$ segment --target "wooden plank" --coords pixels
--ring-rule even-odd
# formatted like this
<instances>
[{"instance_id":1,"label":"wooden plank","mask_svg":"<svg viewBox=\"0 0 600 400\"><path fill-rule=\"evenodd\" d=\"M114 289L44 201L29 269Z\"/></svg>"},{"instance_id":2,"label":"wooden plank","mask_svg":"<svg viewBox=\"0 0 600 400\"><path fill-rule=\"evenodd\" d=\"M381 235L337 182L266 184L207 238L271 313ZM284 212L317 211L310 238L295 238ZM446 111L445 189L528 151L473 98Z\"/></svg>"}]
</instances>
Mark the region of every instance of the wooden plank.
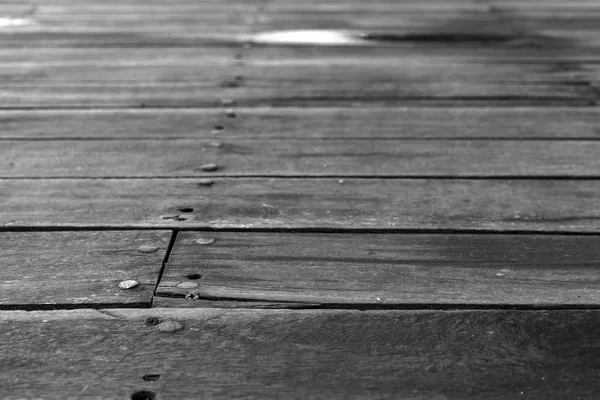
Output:
<instances>
[{"instance_id":1,"label":"wooden plank","mask_svg":"<svg viewBox=\"0 0 600 400\"><path fill-rule=\"evenodd\" d=\"M27 0L11 0L0 5L0 15L8 21L2 25L4 35L0 36L2 45L60 45L64 46L83 45L127 45L154 44L189 45L203 40L227 38L248 32L248 27L266 29L315 28L348 28L383 31L406 29L416 32L433 28L450 28L460 25L465 29L518 30L533 29L550 34L576 38L584 37L591 38L599 31L597 24L600 8L594 1L557 2L513 1L477 2L466 0L415 2L398 2L382 0L367 3L351 0L305 1L299 4L289 0L261 2L207 0L203 1L181 0L167 4L154 1L110 1L90 0L78 1L48 0L34 7Z\"/></svg>"},{"instance_id":2,"label":"wooden plank","mask_svg":"<svg viewBox=\"0 0 600 400\"><path fill-rule=\"evenodd\" d=\"M258 68L245 70L249 84L269 91L262 104L287 104L291 105L329 103L337 104L343 99L351 102L392 103L401 99L474 101L493 98L514 101L549 101L588 100L590 104L596 104L598 92L595 84L597 77L592 68L577 61L586 51L575 54L572 49L595 48L600 10L598 4L587 3L577 12L560 17L565 8L544 7L531 9L529 4L521 2L482 4L459 2L402 3L385 1L374 3L348 2L343 11L332 2L319 3L311 1L300 4L287 0L270 2L261 20L260 29L253 41L258 45L248 56L245 63ZM297 29L322 29L311 34L304 33L291 37ZM341 48L331 48L336 42Z\"/></svg>"},{"instance_id":3,"label":"wooden plank","mask_svg":"<svg viewBox=\"0 0 600 400\"><path fill-rule=\"evenodd\" d=\"M354 0L343 2L343 8L337 0L296 2L289 0L273 0L259 16L260 27L266 30L332 28L389 33L452 33L461 32L503 34L526 36L534 32L542 35L557 36L567 38L592 38L592 32L599 30L597 22L600 17L600 6L595 1L581 1L565 3L556 1L491 1L485 2L467 1L404 1L400 3L392 0L384 0L366 3Z\"/></svg>"},{"instance_id":4,"label":"wooden plank","mask_svg":"<svg viewBox=\"0 0 600 400\"><path fill-rule=\"evenodd\" d=\"M570 139L593 140L600 139L600 131L597 127L600 113L597 108L458 108L394 107L352 108L250 108L236 107L226 111L208 108L198 109L177 109L39 110L7 110L0 112L0 139L9 139L207 139L219 141L234 139L420 139L509 139ZM215 125L223 125L219 138L213 134Z\"/></svg>"},{"instance_id":5,"label":"wooden plank","mask_svg":"<svg viewBox=\"0 0 600 400\"><path fill-rule=\"evenodd\" d=\"M358 55L356 51L346 51L340 55L332 54L332 49L324 48L266 48L260 59L248 61L253 68L244 69L244 75L248 89L247 95L262 100L262 104L277 105L315 104L332 102L336 104L343 99L365 103L390 103L403 100L493 100L566 102L592 102L598 100L598 93L595 83L599 81L596 66L574 62L561 68L561 61L558 57L550 62L540 62L526 63L505 61L472 59L453 56L422 57L407 55L397 49L391 54L389 48L381 57L374 51L365 51ZM246 102L245 93L240 96L240 102Z\"/></svg>"},{"instance_id":6,"label":"wooden plank","mask_svg":"<svg viewBox=\"0 0 600 400\"><path fill-rule=\"evenodd\" d=\"M599 390L600 315L599 311L554 311L550 312L480 311L447 312L439 311L376 311L178 310L107 310L102 313L90 310L50 312L1 312L0 332L5 339L0 344L2 390L4 398L128 398L140 391L154 392L156 398L261 399L283 397L317 398L496 399L509 397L535 399L593 398ZM184 329L175 333L165 333L143 324L146 317L172 318L182 322Z\"/></svg>"},{"instance_id":7,"label":"wooden plank","mask_svg":"<svg viewBox=\"0 0 600 400\"><path fill-rule=\"evenodd\" d=\"M193 49L183 48L150 48L146 47L134 48L34 48L4 49L0 50L0 81L5 85L14 85L25 84L43 87L54 86L66 86L78 84L94 86L105 85L108 89L112 86L134 86L144 83L163 84L188 82L200 85L218 87L221 81L234 78L238 67L234 58L236 49L225 46L199 46Z\"/></svg>"},{"instance_id":8,"label":"wooden plank","mask_svg":"<svg viewBox=\"0 0 600 400\"><path fill-rule=\"evenodd\" d=\"M598 97L600 43L591 47L596 50L591 52L581 45L557 38L541 38L532 34L524 39L517 36L512 44L452 43L412 43L389 47L369 42L363 45L343 48L328 46L242 46L245 40L235 39L213 43L200 41L192 46L144 46L134 49L122 46L110 47L39 48L27 46L0 51L1 107L123 107L214 106L224 99L233 99L243 105L332 105L349 103L398 104L417 102L440 105L457 101L459 105L486 102L494 104L541 105L545 104L580 105L596 104Z\"/></svg>"},{"instance_id":9,"label":"wooden plank","mask_svg":"<svg viewBox=\"0 0 600 400\"><path fill-rule=\"evenodd\" d=\"M486 102L497 104L544 104L589 105L598 99L599 66L596 59L579 61L557 56L551 59L521 60L521 56L510 62L501 51L495 58L467 56L453 53L446 55L421 55L420 50L402 51L394 48L337 50L329 47L252 49L240 66L235 49L223 47L160 49L155 48L63 49L41 49L5 50L6 56L0 67L1 94L0 107L78 107L109 106L148 107L217 106L223 100L234 100L241 105L332 105L356 102L374 104L399 104L420 101L433 104L456 101L460 104Z\"/></svg>"},{"instance_id":10,"label":"wooden plank","mask_svg":"<svg viewBox=\"0 0 600 400\"><path fill-rule=\"evenodd\" d=\"M151 45L164 47L181 46L193 46L200 42L205 42L229 40L238 35L248 33L248 28L254 21L254 15L258 10L258 5L251 2L239 1L226 3L210 0L197 1L179 0L169 4L146 1L103 1L95 0L73 1L51 0L35 5L26 0L11 1L0 5L0 15L5 21L0 27L0 41L3 47L22 47L26 46L41 47L123 46L134 47Z\"/></svg>"},{"instance_id":11,"label":"wooden plank","mask_svg":"<svg viewBox=\"0 0 600 400\"><path fill-rule=\"evenodd\" d=\"M408 305L416 304L437 305L445 304L554 306L577 305L600 306L600 295L597 289L600 279L600 236L522 235L367 234L222 232L180 232L156 292L156 296L179 297L181 303L186 303L184 296L193 292L200 299L224 299L335 304ZM210 244L198 244L204 242L209 238L217 241Z\"/></svg>"},{"instance_id":12,"label":"wooden plank","mask_svg":"<svg viewBox=\"0 0 600 400\"><path fill-rule=\"evenodd\" d=\"M152 227L194 229L214 228L361 229L447 229L529 231L599 232L597 199L600 195L600 180L475 180L391 179L308 179L216 178L211 186L201 185L199 179L36 179L0 180L0 225L5 230L40 227Z\"/></svg>"},{"instance_id":13,"label":"wooden plank","mask_svg":"<svg viewBox=\"0 0 600 400\"><path fill-rule=\"evenodd\" d=\"M224 176L259 176L416 177L511 177L515 176L536 177L600 177L600 141L478 141L358 140L228 140L224 143L205 140L173 140L63 141L5 141L0 149L0 158L4 167L0 174L2 178L26 177L159 177ZM205 169L206 164L216 164L216 168Z\"/></svg>"},{"instance_id":14,"label":"wooden plank","mask_svg":"<svg viewBox=\"0 0 600 400\"><path fill-rule=\"evenodd\" d=\"M0 274L0 309L81 306L96 306L118 305L122 307L146 305L150 304L170 238L170 231L129 231L125 232L111 231L74 231L70 232L0 232L0 241L4 244L0 250L0 262L2 266ZM142 285L129 290L121 290L118 285L122 280L137 279ZM139 246L153 246L145 252L139 250Z\"/></svg>"},{"instance_id":15,"label":"wooden plank","mask_svg":"<svg viewBox=\"0 0 600 400\"><path fill-rule=\"evenodd\" d=\"M165 82L151 76L164 71L140 71L139 80L124 81L92 81L88 80L59 82L47 81L9 82L0 87L0 108L30 108L99 107L214 107L231 100L245 106L275 106L406 105L416 104L465 106L474 105L532 106L584 106L595 105L598 98L598 90L588 79L596 81L596 76L579 79L556 80L530 79L518 75L492 82L494 68L469 64L460 64L454 68L472 72L462 79L445 79L440 73L441 67L423 77L415 79L408 73L404 79L383 76L376 72L364 73L360 70L340 72L340 80L335 80L331 73L323 73L311 69L285 68L277 72L270 68L258 68L245 72L243 85L218 78L207 81L180 80ZM117 71L115 75L135 74L134 69L127 71ZM93 73L92 69L80 73L85 75ZM185 70L183 75L192 75Z\"/></svg>"}]
</instances>

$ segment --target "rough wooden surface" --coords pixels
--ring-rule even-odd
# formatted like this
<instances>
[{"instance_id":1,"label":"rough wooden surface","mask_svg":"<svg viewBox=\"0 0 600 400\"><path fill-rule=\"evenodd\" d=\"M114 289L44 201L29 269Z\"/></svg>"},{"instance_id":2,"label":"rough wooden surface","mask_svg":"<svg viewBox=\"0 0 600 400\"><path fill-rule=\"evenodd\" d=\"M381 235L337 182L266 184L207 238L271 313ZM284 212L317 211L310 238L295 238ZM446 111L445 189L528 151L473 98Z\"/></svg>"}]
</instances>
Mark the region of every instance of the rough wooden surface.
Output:
<instances>
[{"instance_id":1,"label":"rough wooden surface","mask_svg":"<svg viewBox=\"0 0 600 400\"><path fill-rule=\"evenodd\" d=\"M233 176L362 177L500 177L600 177L600 141L483 141L459 140L445 141L365 140L227 140L216 144L212 141L202 140L178 139L174 140L64 141L4 141L0 150L0 177L149 177ZM203 166L212 163L217 164L215 170L205 171Z\"/></svg>"},{"instance_id":2,"label":"rough wooden surface","mask_svg":"<svg viewBox=\"0 0 600 400\"><path fill-rule=\"evenodd\" d=\"M354 304L471 304L558 306L579 305L600 306L600 297L597 290L600 274L597 265L600 254L600 236L498 235L361 234L180 232L156 292L160 296L179 296L183 303L185 294L194 293L201 298L223 298L243 300ZM216 239L215 243L205 245L195 242L208 238Z\"/></svg>"},{"instance_id":3,"label":"rough wooden surface","mask_svg":"<svg viewBox=\"0 0 600 400\"><path fill-rule=\"evenodd\" d=\"M29 47L129 47L133 48L150 46L171 47L175 45L186 46L194 46L201 42L211 42L231 39L236 36L248 32L248 26L254 23L254 14L259 9L255 2L240 1L223 3L219 1L205 0L201 1L179 0L168 4L151 1L110 1L92 0L76 1L50 0L35 4L28 0L11 0L0 5L0 15L7 20L0 27L1 31L0 41L4 47L21 47L25 44Z\"/></svg>"},{"instance_id":4,"label":"rough wooden surface","mask_svg":"<svg viewBox=\"0 0 600 400\"><path fill-rule=\"evenodd\" d=\"M599 311L578 311L574 308L598 308L597 235L600 230L598 163L598 104L600 100L600 3L594 1L375 0L162 1L158 0L14 0L0 3L0 236L0 308L46 309L180 306L186 309L0 312L0 398L241 398L572 399L594 399L599 391ZM164 297L151 298L172 233L180 236L158 293ZM185 329L174 333L160 332L146 317L175 318ZM412 308L462 309L468 308L524 308L530 311L391 311ZM132 278L143 281L138 290L120 291L118 282ZM219 240L207 246L184 241L211 234ZM180 299L191 290L202 294L196 302ZM139 252L139 245L158 245L156 252ZM281 32L305 43L281 42ZM294 29L322 30L296 36ZM544 308L568 309L563 311L531 311ZM328 37L345 43L322 43Z\"/></svg>"},{"instance_id":5,"label":"rough wooden surface","mask_svg":"<svg viewBox=\"0 0 600 400\"><path fill-rule=\"evenodd\" d=\"M221 100L235 98L241 105L300 105L394 104L415 103L456 105L473 104L594 105L599 101L597 60L600 55L599 31L600 7L592 1L568 6L551 3L543 7L533 3L488 4L466 1L397 4L382 0L367 4L352 1L296 4L288 0L264 2L181 2L171 7L154 3L84 1L77 4L55 0L33 8L29 2L12 3L0 9L0 42L6 50L0 68L2 81L0 107L164 107L217 106ZM318 29L359 38L357 46L324 46L319 42L306 46L261 42L260 37L276 30Z\"/></svg>"},{"instance_id":6,"label":"rough wooden surface","mask_svg":"<svg viewBox=\"0 0 600 400\"><path fill-rule=\"evenodd\" d=\"M596 125L600 115L598 108L549 108L533 107L511 108L432 108L420 107L326 108L299 108L295 107L263 108L223 107L224 109L199 108L179 109L112 109L80 110L5 110L0 113L0 138L6 140L49 140L85 139L102 140L158 139L203 139L220 142L236 139L291 139L295 140L332 139L505 139L539 139L567 139L600 140L600 128ZM223 130L214 135L216 125L223 125Z\"/></svg>"},{"instance_id":7,"label":"rough wooden surface","mask_svg":"<svg viewBox=\"0 0 600 400\"><path fill-rule=\"evenodd\" d=\"M597 20L600 8L596 2L581 0L567 3L555 0L541 2L517 0L497 2L478 2L469 0L403 1L380 0L367 3L353 0L337 1L304 1L300 3L288 0L261 2L207 0L203 1L181 0L167 4L154 1L47 0L33 8L29 0L11 0L0 5L0 14L5 18L24 18L26 23L5 24L4 30L13 34L2 39L7 44L67 45L76 46L86 44L136 45L160 44L167 43L183 45L214 38L230 37L247 32L248 26L266 30L279 29L318 28L363 29L369 31L395 32L399 31L418 32L435 28L442 32L455 30L461 22L463 31L539 32L572 39L591 38L598 30Z\"/></svg>"},{"instance_id":8,"label":"rough wooden surface","mask_svg":"<svg viewBox=\"0 0 600 400\"><path fill-rule=\"evenodd\" d=\"M70 232L0 232L0 258L2 262L0 270L0 308L22 308L115 305L125 306L130 305L135 306L150 305L164 257L169 243L170 235L169 231L129 231L125 232L111 231L74 231ZM119 282L130 279L136 279L142 284L136 288L125 290L119 288ZM156 246L156 251L148 252L139 252L138 247L145 246Z\"/></svg>"},{"instance_id":9,"label":"rough wooden surface","mask_svg":"<svg viewBox=\"0 0 600 400\"><path fill-rule=\"evenodd\" d=\"M257 399L291 397L322 399L362 398L449 399L495 399L518 398L537 399L594 398L599 389L600 315L598 311L508 312L322 311L154 310L111 310L106 314L91 311L33 312L1 312L0 331L4 339L0 344L1 386L4 399L37 398L54 399L75 397L128 398L142 390L154 392L157 399L186 398L242 398ZM144 324L144 317L175 318L184 324L184 330L166 334ZM154 375L154 381L144 381L146 375Z\"/></svg>"},{"instance_id":10,"label":"rough wooden surface","mask_svg":"<svg viewBox=\"0 0 600 400\"><path fill-rule=\"evenodd\" d=\"M248 178L240 179L216 178L211 186L199 185L200 179L34 179L0 180L0 226L7 229L50 227L130 227L193 228L380 229L426 229L573 232L599 232L600 227L597 200L600 193L600 180L455 180L395 179L326 179L268 179Z\"/></svg>"}]
</instances>

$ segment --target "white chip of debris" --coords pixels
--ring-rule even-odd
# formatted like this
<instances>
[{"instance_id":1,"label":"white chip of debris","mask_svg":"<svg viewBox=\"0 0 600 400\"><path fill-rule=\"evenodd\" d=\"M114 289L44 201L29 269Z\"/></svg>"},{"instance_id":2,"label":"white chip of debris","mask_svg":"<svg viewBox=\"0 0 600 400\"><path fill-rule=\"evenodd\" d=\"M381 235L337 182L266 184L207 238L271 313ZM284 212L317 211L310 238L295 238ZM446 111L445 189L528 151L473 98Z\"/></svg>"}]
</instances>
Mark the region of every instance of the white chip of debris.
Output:
<instances>
[{"instance_id":1,"label":"white chip of debris","mask_svg":"<svg viewBox=\"0 0 600 400\"><path fill-rule=\"evenodd\" d=\"M359 35L349 32L341 30L283 30L279 31L271 31L258 33L251 36L248 41L259 44L304 45L359 45L364 44Z\"/></svg>"},{"instance_id":2,"label":"white chip of debris","mask_svg":"<svg viewBox=\"0 0 600 400\"><path fill-rule=\"evenodd\" d=\"M16 27L20 26L24 26L33 24L33 20L29 18L25 18L5 17L0 17L0 28Z\"/></svg>"}]
</instances>

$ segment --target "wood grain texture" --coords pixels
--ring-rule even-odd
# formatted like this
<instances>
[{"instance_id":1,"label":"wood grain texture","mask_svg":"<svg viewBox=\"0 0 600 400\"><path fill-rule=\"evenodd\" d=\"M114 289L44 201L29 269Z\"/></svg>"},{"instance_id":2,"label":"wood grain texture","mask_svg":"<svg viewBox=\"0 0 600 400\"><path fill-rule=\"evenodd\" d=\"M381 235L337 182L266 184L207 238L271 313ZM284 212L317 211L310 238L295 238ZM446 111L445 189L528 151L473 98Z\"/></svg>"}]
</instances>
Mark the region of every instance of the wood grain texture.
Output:
<instances>
[{"instance_id":1,"label":"wood grain texture","mask_svg":"<svg viewBox=\"0 0 600 400\"><path fill-rule=\"evenodd\" d=\"M0 16L7 19L7 23L0 25L0 41L3 47L132 47L155 46L165 47L182 46L193 46L201 42L230 41L238 35L248 33L248 27L254 23L254 15L258 9L256 2L237 1L225 3L211 0L195 1L181 0L167 4L153 1L107 1L93 0L75 1L53 0L35 4L27 0L11 0L0 5Z\"/></svg>"},{"instance_id":2,"label":"wood grain texture","mask_svg":"<svg viewBox=\"0 0 600 400\"><path fill-rule=\"evenodd\" d=\"M522 103L547 103L582 104L593 104L598 98L598 71L596 66L574 61L559 55L559 51L552 49L555 59L527 60L525 56L513 56L513 61L502 52L487 57L479 55L476 48L473 56L452 54L444 56L436 50L432 51L434 55L421 55L399 48L333 50L327 47L290 47L270 47L254 50L247 61L249 67L244 70L247 91L239 94L240 102L261 100L260 104L285 105L337 104L344 100L361 104L385 104L409 100L434 102L446 100L467 101L495 101L499 104Z\"/></svg>"},{"instance_id":3,"label":"wood grain texture","mask_svg":"<svg viewBox=\"0 0 600 400\"><path fill-rule=\"evenodd\" d=\"M446 141L366 140L227 140L215 146L214 141L178 139L174 140L64 141L3 141L0 150L0 178L71 177L164 177L221 176L372 177L563 177L600 177L600 141L488 141L452 140ZM218 165L215 170L205 171L203 166L210 163Z\"/></svg>"},{"instance_id":4,"label":"wood grain texture","mask_svg":"<svg viewBox=\"0 0 600 400\"><path fill-rule=\"evenodd\" d=\"M28 49L8 54L6 62L0 63L1 91L0 108L123 107L181 107L218 106L222 100L233 99L240 105L252 106L337 105L397 105L419 103L437 105L493 104L512 105L594 105L598 98L599 69L596 60L574 61L568 58L524 62L507 60L501 52L495 59L472 59L461 55L435 56L406 53L397 49L372 50L354 49L342 51L329 48L283 48L249 49L241 66L235 49L216 48L155 49L92 49L46 50Z\"/></svg>"},{"instance_id":5,"label":"wood grain texture","mask_svg":"<svg viewBox=\"0 0 600 400\"><path fill-rule=\"evenodd\" d=\"M233 107L229 110L208 108L182 109L34 110L5 110L0 113L0 138L5 140L78 139L114 140L139 139L203 139L215 141L226 141L232 139L287 139L300 140L309 139L477 139L573 139L600 140L600 129L598 125L600 114L598 108L543 108L533 107L511 108L442 108L408 107L336 108L259 107L255 108ZM224 129L217 138L213 133L215 125L222 125Z\"/></svg>"},{"instance_id":6,"label":"wood grain texture","mask_svg":"<svg viewBox=\"0 0 600 400\"><path fill-rule=\"evenodd\" d=\"M572 1L567 4L557 1L503 1L477 2L469 0L431 1L403 1L379 0L366 3L354 0L304 1L300 3L288 0L270 1L264 4L260 2L207 0L201 1L181 0L167 4L154 1L47 0L35 7L28 0L11 0L0 5L0 15L5 18L25 18L27 23L5 24L2 46L24 44L54 46L111 45L115 46L132 45L138 46L152 44L187 45L212 39L228 39L247 32L246 28L263 29L334 28L389 32L406 30L412 32L437 30L450 31L460 23L466 31L534 31L574 39L591 39L598 30L597 20L600 8L594 1Z\"/></svg>"},{"instance_id":7,"label":"wood grain texture","mask_svg":"<svg viewBox=\"0 0 600 400\"><path fill-rule=\"evenodd\" d=\"M0 29L0 43L6 43L0 67L0 107L178 107L217 106L222 99L234 98L244 105L275 105L407 104L411 103L446 104L595 105L599 99L598 89L600 46L598 40L600 8L594 3L578 3L571 13L553 3L544 8L529 4L479 4L464 1L423 5L412 3L402 4L380 1L368 6L354 1L296 4L287 0L267 4L242 2L182 2L170 8L165 5L87 1L81 4L64 3L56 0L32 9L25 17L19 16L30 8L28 2L0 8L7 22ZM283 29L323 28L358 35L371 35L377 39L364 41L358 46L275 46L258 44L252 35Z\"/></svg>"},{"instance_id":8,"label":"wood grain texture","mask_svg":"<svg viewBox=\"0 0 600 400\"><path fill-rule=\"evenodd\" d=\"M0 232L0 240L3 244L0 250L0 308L28 308L75 305L113 305L128 306L150 304L170 238L169 231L85 232L76 231L72 232ZM135 279L142 284L135 289L123 290L118 287L120 280ZM137 250L140 245L158 246L157 250L149 253L143 253Z\"/></svg>"},{"instance_id":9,"label":"wood grain texture","mask_svg":"<svg viewBox=\"0 0 600 400\"><path fill-rule=\"evenodd\" d=\"M521 231L599 232L599 213L597 202L600 191L600 180L470 180L398 179L337 179L264 179L254 178L238 179L216 178L212 186L200 186L197 179L36 179L0 180L0 226L10 229L56 226L69 227L123 227L214 228L415 229L459 229ZM182 209L193 208L191 213Z\"/></svg>"},{"instance_id":10,"label":"wood grain texture","mask_svg":"<svg viewBox=\"0 0 600 400\"><path fill-rule=\"evenodd\" d=\"M362 234L182 232L178 236L161 281L156 292L157 296L178 296L183 304L186 293L197 293L201 298L341 304L429 304L524 305L530 306L600 305L600 295L596 289L600 280L600 236L523 235ZM216 243L206 245L196 244L196 238L216 238Z\"/></svg>"},{"instance_id":11,"label":"wood grain texture","mask_svg":"<svg viewBox=\"0 0 600 400\"><path fill-rule=\"evenodd\" d=\"M139 390L153 391L158 398L269 399L291 397L318 399L391 398L418 399L493 399L522 398L535 399L594 398L600 387L597 377L600 372L600 341L596 333L600 327L600 313L596 311L506 312L467 311L463 312L372 311L176 310L108 310L106 314L89 310L34 313L2 312L0 331L5 340L0 343L2 393L5 399L36 398L55 399L73 397L129 398ZM144 325L144 317L175 318L184 324L184 330L169 334ZM142 377L149 374L158 375L155 381L144 381Z\"/></svg>"}]
</instances>

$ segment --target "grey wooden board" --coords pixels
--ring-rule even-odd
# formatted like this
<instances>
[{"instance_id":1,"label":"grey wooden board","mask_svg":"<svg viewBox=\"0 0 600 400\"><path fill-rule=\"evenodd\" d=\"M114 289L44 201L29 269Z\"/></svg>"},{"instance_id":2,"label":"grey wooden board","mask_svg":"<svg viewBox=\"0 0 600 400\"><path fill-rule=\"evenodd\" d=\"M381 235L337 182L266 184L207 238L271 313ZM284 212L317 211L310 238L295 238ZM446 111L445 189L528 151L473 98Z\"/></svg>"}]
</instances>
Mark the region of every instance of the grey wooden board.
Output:
<instances>
[{"instance_id":1,"label":"grey wooden board","mask_svg":"<svg viewBox=\"0 0 600 400\"><path fill-rule=\"evenodd\" d=\"M279 301L336 304L448 304L527 305L541 306L570 304L600 306L600 294L597 289L600 279L600 236L528 235L363 234L203 232L180 232L156 292L156 296L179 296L183 304L186 293L196 293L202 298L219 298L264 301ZM197 244L197 239L215 238L216 242L209 245Z\"/></svg>"},{"instance_id":2,"label":"grey wooden board","mask_svg":"<svg viewBox=\"0 0 600 400\"><path fill-rule=\"evenodd\" d=\"M31 110L5 110L0 113L0 139L102 139L111 140L142 139L207 139L213 141L226 141L232 139L380 139L475 139L479 138L496 139L600 139L598 124L600 113L597 108L429 108L421 107L323 108L267 108L226 107L222 109L207 108L193 109L161 109ZM217 137L213 133L215 125L222 125L224 129Z\"/></svg>"},{"instance_id":3,"label":"grey wooden board","mask_svg":"<svg viewBox=\"0 0 600 400\"><path fill-rule=\"evenodd\" d=\"M600 328L600 313L596 311L521 312L517 311L377 311L179 310L131 310L36 312L1 312L0 330L2 337L0 356L2 364L0 387L5 399L37 398L54 399L87 397L109 399L124 399L141 390L154 392L157 399L202 398L230 399L235 398L262 399L280 398L341 399L369 398L438 399L503 399L516 398L539 399L594 399L600 388L600 339L596 333ZM174 333L164 333L143 325L144 317L174 318L184 324L184 330ZM142 376L155 374L157 381L143 381Z\"/></svg>"},{"instance_id":4,"label":"grey wooden board","mask_svg":"<svg viewBox=\"0 0 600 400\"><path fill-rule=\"evenodd\" d=\"M280 228L357 229L469 229L473 230L600 232L598 201L600 194L600 180L447 180L425 179L348 179L272 179L252 178L238 179L216 178L212 186L199 186L199 179L0 179L0 225L5 229L20 229L24 227L152 227L189 229L194 228ZM182 212L179 208L193 208L193 212Z\"/></svg>"},{"instance_id":5,"label":"grey wooden board","mask_svg":"<svg viewBox=\"0 0 600 400\"><path fill-rule=\"evenodd\" d=\"M253 176L422 177L426 176L453 177L507 177L514 176L537 177L600 177L600 141L536 141L452 140L446 141L366 140L228 140L224 138L216 148L214 141L181 139L174 140L64 141L3 141L0 151L0 178L26 177L154 177ZM205 171L203 166L212 163L218 166L217 170Z\"/></svg>"},{"instance_id":6,"label":"grey wooden board","mask_svg":"<svg viewBox=\"0 0 600 400\"><path fill-rule=\"evenodd\" d=\"M94 305L149 305L155 288L170 238L170 231L69 231L65 232L0 232L0 308L33 308L41 306ZM136 288L123 290L118 287L121 280L136 279L142 284ZM138 247L143 245L158 246L157 252L145 253L138 251Z\"/></svg>"},{"instance_id":7,"label":"grey wooden board","mask_svg":"<svg viewBox=\"0 0 600 400\"><path fill-rule=\"evenodd\" d=\"M368 31L404 31L415 32L450 29L461 22L464 29L493 30L533 30L568 38L591 39L598 30L597 22L600 11L597 3L590 1L573 1L568 3L553 1L538 2L526 1L496 1L481 3L465 0L456 1L398 2L382 0L367 3L356 1L306 1L299 3L288 0L263 2L231 1L201 1L181 0L167 4L154 1L112 1L89 0L81 1L47 0L33 8L29 0L11 0L0 5L0 14L5 18L24 18L25 22L3 24L5 37L1 37L3 45L77 45L135 45L154 44L189 45L204 40L229 38L248 32L248 27L256 29L340 28L364 29Z\"/></svg>"},{"instance_id":8,"label":"grey wooden board","mask_svg":"<svg viewBox=\"0 0 600 400\"><path fill-rule=\"evenodd\" d=\"M230 61L202 56L203 49L169 49L161 59L160 49L132 51L130 56L124 48L117 51L101 49L86 50L85 60L63 60L24 67L21 61L4 67L4 82L0 89L0 108L120 107L184 107L219 106L221 101L233 99L240 105L257 106L331 105L362 104L366 105L423 103L428 104L454 104L553 105L593 105L598 99L598 69L595 64L583 62L561 68L568 60L527 64L501 64L506 62L455 61L456 57L435 58L399 54L383 59L367 54L355 55L356 50L347 50L340 60L330 57L328 48L319 51L325 54L304 58L295 51L290 56L275 53L260 60L247 61L245 66L236 67L235 52L230 50ZM32 58L36 49L30 49ZM285 50L271 48L272 52Z\"/></svg>"},{"instance_id":9,"label":"grey wooden board","mask_svg":"<svg viewBox=\"0 0 600 400\"><path fill-rule=\"evenodd\" d=\"M171 47L175 45L193 46L201 42L209 42L231 40L239 35L248 33L248 29L254 22L254 14L259 10L258 3L242 1L226 2L208 0L198 1L177 0L168 4L151 1L108 1L94 0L76 1L50 0L35 4L27 0L11 0L0 5L0 15L6 20L0 27L0 43L5 47L53 47L62 46L66 47L151 46Z\"/></svg>"},{"instance_id":10,"label":"grey wooden board","mask_svg":"<svg viewBox=\"0 0 600 400\"><path fill-rule=\"evenodd\" d=\"M364 5L348 2L350 9L334 15L315 5L311 14L284 1L265 6L243 3L192 5L186 2L165 13L167 20L147 18L143 5L100 5L87 13L68 4L43 6L21 26L6 20L4 28L0 23L0 43L7 41L0 66L1 90L0 108L63 107L216 106L223 98L234 98L242 105L281 105L369 103L377 104L422 102L436 104L536 104L591 105L598 100L598 64L600 44L594 41L598 34L599 7L592 6L579 16L537 22L535 15L516 17L508 12L466 3L471 11L431 19L414 17L415 10L406 14L392 34L427 35L430 39L404 40L397 46L376 41L350 47L245 45L250 32L259 33L284 26L288 29L333 18L330 29L351 28L363 33L379 20L378 32L390 30L388 13L382 14L371 5L372 13L365 12ZM444 35L484 35L480 41L443 39ZM216 20L209 23L212 34L198 17L209 19L213 5ZM402 13L404 7L380 1L380 6ZM498 43L485 37L491 32L504 38ZM42 47L55 42L68 44L68 48ZM371 21L361 28L361 14L366 14ZM107 27L104 18L122 25ZM234 81L235 76L244 77L242 81ZM44 22L45 11L51 18Z\"/></svg>"}]
</instances>

